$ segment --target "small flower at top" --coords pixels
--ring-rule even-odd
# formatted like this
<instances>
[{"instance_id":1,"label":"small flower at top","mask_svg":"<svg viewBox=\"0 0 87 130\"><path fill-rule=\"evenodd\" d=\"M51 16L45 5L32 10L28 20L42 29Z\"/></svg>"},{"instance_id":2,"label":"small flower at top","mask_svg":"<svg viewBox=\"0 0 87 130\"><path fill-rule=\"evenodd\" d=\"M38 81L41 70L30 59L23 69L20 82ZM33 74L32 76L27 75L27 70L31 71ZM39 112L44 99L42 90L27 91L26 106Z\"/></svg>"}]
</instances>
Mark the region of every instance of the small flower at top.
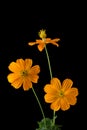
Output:
<instances>
[{"instance_id":1,"label":"small flower at top","mask_svg":"<svg viewBox=\"0 0 87 130\"><path fill-rule=\"evenodd\" d=\"M45 47L45 45L50 43L58 47L60 45L55 42L57 42L61 40L58 38L53 39L49 38L46 38L47 34L46 36L46 30L43 30L43 29L39 31L39 37L42 39L38 39L34 42L29 42L28 45L32 46L38 44L38 46L37 46L39 51L43 51L43 50Z\"/></svg>"},{"instance_id":2,"label":"small flower at top","mask_svg":"<svg viewBox=\"0 0 87 130\"><path fill-rule=\"evenodd\" d=\"M70 107L70 105L75 105L77 101L76 95L77 97L78 95L78 89L74 87L72 87L73 83L74 82L70 79L65 79L61 85L61 83L59 79L57 78L53 78L52 77L51 82L50 84L46 84L44 88L44 90L46 93L44 97L46 103L51 103L50 108L55 111L58 111L60 109L64 111L69 109Z\"/></svg>"},{"instance_id":3,"label":"small flower at top","mask_svg":"<svg viewBox=\"0 0 87 130\"><path fill-rule=\"evenodd\" d=\"M38 81L38 77L39 79L38 73L40 72L40 68L39 65L32 66L32 61L33 63L32 59L24 59L26 60L21 59L17 59L16 62L11 62L9 66L8 67L11 72L12 70L12 73L8 74L7 78L8 80L8 82L10 82L12 86L16 89L20 88L22 85L23 83L23 88L25 91L30 89L31 87L32 89L32 82L35 83L39 82Z\"/></svg>"}]
</instances>

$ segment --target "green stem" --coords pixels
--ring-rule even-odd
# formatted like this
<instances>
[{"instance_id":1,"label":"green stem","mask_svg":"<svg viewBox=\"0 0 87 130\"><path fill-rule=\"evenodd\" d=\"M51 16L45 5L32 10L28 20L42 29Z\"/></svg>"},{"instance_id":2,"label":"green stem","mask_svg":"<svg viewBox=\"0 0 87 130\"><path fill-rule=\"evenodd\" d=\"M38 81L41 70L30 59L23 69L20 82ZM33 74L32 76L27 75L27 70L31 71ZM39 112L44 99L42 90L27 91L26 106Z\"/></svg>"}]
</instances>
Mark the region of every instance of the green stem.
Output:
<instances>
[{"instance_id":1,"label":"green stem","mask_svg":"<svg viewBox=\"0 0 87 130\"><path fill-rule=\"evenodd\" d=\"M48 63L50 74L51 80L52 78L52 73L50 61L48 53L46 46L45 45L45 50L48 62Z\"/></svg>"},{"instance_id":2,"label":"green stem","mask_svg":"<svg viewBox=\"0 0 87 130\"><path fill-rule=\"evenodd\" d=\"M48 63L50 74L51 80L53 76L52 77L52 73L51 66L49 56L46 46L45 45L45 50L48 62ZM53 111L53 126L55 123L55 111Z\"/></svg>"},{"instance_id":3,"label":"green stem","mask_svg":"<svg viewBox=\"0 0 87 130\"><path fill-rule=\"evenodd\" d=\"M55 110L53 113L53 125L55 125Z\"/></svg>"},{"instance_id":4,"label":"green stem","mask_svg":"<svg viewBox=\"0 0 87 130\"><path fill-rule=\"evenodd\" d=\"M32 86L32 90L35 96L39 106L43 117L44 119L44 123L46 128L46 124L45 115L40 102L38 97L33 87Z\"/></svg>"}]
</instances>

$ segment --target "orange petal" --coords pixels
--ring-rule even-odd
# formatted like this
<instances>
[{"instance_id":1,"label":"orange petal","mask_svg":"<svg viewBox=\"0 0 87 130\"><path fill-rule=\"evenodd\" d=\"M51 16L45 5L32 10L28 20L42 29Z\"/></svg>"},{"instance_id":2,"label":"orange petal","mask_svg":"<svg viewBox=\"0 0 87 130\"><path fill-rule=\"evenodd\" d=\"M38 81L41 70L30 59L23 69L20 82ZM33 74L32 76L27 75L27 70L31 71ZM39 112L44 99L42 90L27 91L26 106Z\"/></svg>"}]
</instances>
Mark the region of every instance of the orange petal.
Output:
<instances>
[{"instance_id":1,"label":"orange petal","mask_svg":"<svg viewBox=\"0 0 87 130\"><path fill-rule=\"evenodd\" d=\"M54 102L52 103L50 107L51 107L52 110L57 111L60 109L60 98L58 99Z\"/></svg>"},{"instance_id":2,"label":"orange petal","mask_svg":"<svg viewBox=\"0 0 87 130\"><path fill-rule=\"evenodd\" d=\"M64 98L61 98L60 103L61 110L63 110L64 111L69 109L70 107L70 105L66 97L62 97Z\"/></svg>"},{"instance_id":3,"label":"orange petal","mask_svg":"<svg viewBox=\"0 0 87 130\"><path fill-rule=\"evenodd\" d=\"M66 91L66 90L71 88L73 84L73 81L70 79L65 79L62 84L62 90L65 91Z\"/></svg>"},{"instance_id":4,"label":"orange petal","mask_svg":"<svg viewBox=\"0 0 87 130\"><path fill-rule=\"evenodd\" d=\"M38 43L34 42L29 42L28 45L32 46Z\"/></svg>"},{"instance_id":5,"label":"orange petal","mask_svg":"<svg viewBox=\"0 0 87 130\"><path fill-rule=\"evenodd\" d=\"M45 48L45 44L39 44L38 46L38 50L41 51Z\"/></svg>"},{"instance_id":6,"label":"orange petal","mask_svg":"<svg viewBox=\"0 0 87 130\"><path fill-rule=\"evenodd\" d=\"M32 59L25 59L25 64L24 62L25 66L24 64L25 67L25 70L30 70L30 69L32 65Z\"/></svg>"},{"instance_id":7,"label":"orange petal","mask_svg":"<svg viewBox=\"0 0 87 130\"><path fill-rule=\"evenodd\" d=\"M65 95L71 95L75 97L76 96L78 96L78 89L73 87L74 88L71 88L66 91L65 90Z\"/></svg>"},{"instance_id":8,"label":"orange petal","mask_svg":"<svg viewBox=\"0 0 87 130\"><path fill-rule=\"evenodd\" d=\"M57 42L61 40L58 38L56 38L51 41Z\"/></svg>"},{"instance_id":9,"label":"orange petal","mask_svg":"<svg viewBox=\"0 0 87 130\"><path fill-rule=\"evenodd\" d=\"M39 78L39 76L37 75L31 75L30 78L33 83L37 83Z\"/></svg>"},{"instance_id":10,"label":"orange petal","mask_svg":"<svg viewBox=\"0 0 87 130\"><path fill-rule=\"evenodd\" d=\"M53 39L53 40L49 38L46 38L46 44L50 43L57 46L58 48L59 44L57 43L55 43L61 40L58 38Z\"/></svg>"},{"instance_id":11,"label":"orange petal","mask_svg":"<svg viewBox=\"0 0 87 130\"><path fill-rule=\"evenodd\" d=\"M44 91L47 93L52 93L53 91L52 90L54 89L51 89L51 85L50 84L46 84L44 87Z\"/></svg>"},{"instance_id":12,"label":"orange petal","mask_svg":"<svg viewBox=\"0 0 87 130\"><path fill-rule=\"evenodd\" d=\"M58 47L60 45L55 42L51 41L51 45L52 44Z\"/></svg>"},{"instance_id":13,"label":"orange petal","mask_svg":"<svg viewBox=\"0 0 87 130\"><path fill-rule=\"evenodd\" d=\"M14 82L13 81L11 85L16 89L20 88L23 82L22 78L20 78L16 79Z\"/></svg>"},{"instance_id":14,"label":"orange petal","mask_svg":"<svg viewBox=\"0 0 87 130\"><path fill-rule=\"evenodd\" d=\"M50 43L51 39L52 38L46 38L45 42L47 43L45 44Z\"/></svg>"},{"instance_id":15,"label":"orange petal","mask_svg":"<svg viewBox=\"0 0 87 130\"><path fill-rule=\"evenodd\" d=\"M32 89L32 82L27 78L26 78L23 83L23 87L24 91L26 91L30 89L31 87Z\"/></svg>"},{"instance_id":16,"label":"orange petal","mask_svg":"<svg viewBox=\"0 0 87 130\"><path fill-rule=\"evenodd\" d=\"M57 96L52 94L45 94L44 98L45 100L45 102L50 103L54 102L57 98Z\"/></svg>"},{"instance_id":17,"label":"orange petal","mask_svg":"<svg viewBox=\"0 0 87 130\"><path fill-rule=\"evenodd\" d=\"M15 72L19 72L21 68L20 67L17 63L13 62L12 61L8 67L10 71Z\"/></svg>"},{"instance_id":18,"label":"orange petal","mask_svg":"<svg viewBox=\"0 0 87 130\"><path fill-rule=\"evenodd\" d=\"M59 41L59 39L54 39L50 41L50 43L57 46L58 48L59 44L57 43L55 43Z\"/></svg>"},{"instance_id":19,"label":"orange petal","mask_svg":"<svg viewBox=\"0 0 87 130\"><path fill-rule=\"evenodd\" d=\"M42 44L45 43L41 40L37 39L36 42L38 44Z\"/></svg>"},{"instance_id":20,"label":"orange petal","mask_svg":"<svg viewBox=\"0 0 87 130\"><path fill-rule=\"evenodd\" d=\"M38 65L36 65L32 67L29 72L31 74L38 74L40 71L40 66Z\"/></svg>"},{"instance_id":21,"label":"orange petal","mask_svg":"<svg viewBox=\"0 0 87 130\"><path fill-rule=\"evenodd\" d=\"M78 89L73 87L72 89L71 87L70 94L74 96L78 96L79 92L78 94Z\"/></svg>"},{"instance_id":22,"label":"orange petal","mask_svg":"<svg viewBox=\"0 0 87 130\"><path fill-rule=\"evenodd\" d=\"M71 95L67 95L66 97L70 105L75 105L77 102L77 98L76 97Z\"/></svg>"},{"instance_id":23,"label":"orange petal","mask_svg":"<svg viewBox=\"0 0 87 130\"><path fill-rule=\"evenodd\" d=\"M21 70L24 70L24 60L22 59L18 59L17 58L16 63L20 66Z\"/></svg>"},{"instance_id":24,"label":"orange petal","mask_svg":"<svg viewBox=\"0 0 87 130\"><path fill-rule=\"evenodd\" d=\"M11 83L20 78L20 75L17 73L10 73L7 77L8 81Z\"/></svg>"},{"instance_id":25,"label":"orange petal","mask_svg":"<svg viewBox=\"0 0 87 130\"><path fill-rule=\"evenodd\" d=\"M44 87L44 91L49 94L55 95L57 92L53 87L52 89L52 85L48 84L47 83Z\"/></svg>"},{"instance_id":26,"label":"orange petal","mask_svg":"<svg viewBox=\"0 0 87 130\"><path fill-rule=\"evenodd\" d=\"M52 88L56 89L57 90L61 89L61 83L59 79L57 78L52 78L51 80Z\"/></svg>"}]
</instances>

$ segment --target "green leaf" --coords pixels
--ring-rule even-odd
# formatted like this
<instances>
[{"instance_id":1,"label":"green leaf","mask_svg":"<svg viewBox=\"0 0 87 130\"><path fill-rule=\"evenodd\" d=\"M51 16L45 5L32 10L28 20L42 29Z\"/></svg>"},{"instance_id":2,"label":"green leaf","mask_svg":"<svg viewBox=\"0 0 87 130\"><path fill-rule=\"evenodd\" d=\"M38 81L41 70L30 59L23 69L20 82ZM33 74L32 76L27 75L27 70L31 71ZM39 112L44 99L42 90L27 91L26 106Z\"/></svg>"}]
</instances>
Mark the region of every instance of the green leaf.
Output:
<instances>
[{"instance_id":1,"label":"green leaf","mask_svg":"<svg viewBox=\"0 0 87 130\"><path fill-rule=\"evenodd\" d=\"M49 118L44 118L46 119L42 119L39 123L38 121L39 128L35 129L38 130L61 130L61 126L55 124L54 126L52 122L53 120ZM46 126L45 124L46 122Z\"/></svg>"}]
</instances>

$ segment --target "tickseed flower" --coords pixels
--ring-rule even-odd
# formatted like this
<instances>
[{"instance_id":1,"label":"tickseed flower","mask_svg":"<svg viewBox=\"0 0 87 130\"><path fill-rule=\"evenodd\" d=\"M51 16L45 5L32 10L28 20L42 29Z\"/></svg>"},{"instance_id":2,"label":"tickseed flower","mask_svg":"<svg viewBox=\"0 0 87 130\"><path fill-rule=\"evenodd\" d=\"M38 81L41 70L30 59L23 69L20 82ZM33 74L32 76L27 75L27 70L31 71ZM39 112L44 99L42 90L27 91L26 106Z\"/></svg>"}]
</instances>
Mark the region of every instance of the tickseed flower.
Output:
<instances>
[{"instance_id":1,"label":"tickseed flower","mask_svg":"<svg viewBox=\"0 0 87 130\"><path fill-rule=\"evenodd\" d=\"M62 85L59 79L57 78L53 78L52 77L51 82L52 83L45 85L44 90L46 93L44 97L45 101L45 102L50 103L51 103L50 108L55 111L58 111L60 109L64 111L69 109L70 107L70 105L75 105L77 101L76 95L77 97L78 93L78 89L74 87L72 88L71 88L73 84L73 81L70 79L65 79L62 83Z\"/></svg>"},{"instance_id":2,"label":"tickseed flower","mask_svg":"<svg viewBox=\"0 0 87 130\"><path fill-rule=\"evenodd\" d=\"M17 89L21 87L23 83L23 89L26 90L30 90L28 89L32 88L32 82L35 83L39 82L38 81L38 77L39 79L38 73L40 72L40 68L39 65L32 66L32 61L33 63L32 59L24 59L26 60L21 59L17 59L16 62L11 62L9 66L8 67L10 71L12 71L12 73L11 73L7 76L8 82L10 82L13 87Z\"/></svg>"},{"instance_id":3,"label":"tickseed flower","mask_svg":"<svg viewBox=\"0 0 87 130\"><path fill-rule=\"evenodd\" d=\"M37 46L39 51L42 51L45 47L45 45L50 43L58 47L60 45L55 42L57 42L61 40L58 38L53 39L49 38L46 38L47 34L46 36L46 30L42 30L44 29L40 30L39 34L38 32L40 38L42 39L38 39L34 42L29 42L28 45L32 46L38 44L38 46Z\"/></svg>"}]
</instances>

